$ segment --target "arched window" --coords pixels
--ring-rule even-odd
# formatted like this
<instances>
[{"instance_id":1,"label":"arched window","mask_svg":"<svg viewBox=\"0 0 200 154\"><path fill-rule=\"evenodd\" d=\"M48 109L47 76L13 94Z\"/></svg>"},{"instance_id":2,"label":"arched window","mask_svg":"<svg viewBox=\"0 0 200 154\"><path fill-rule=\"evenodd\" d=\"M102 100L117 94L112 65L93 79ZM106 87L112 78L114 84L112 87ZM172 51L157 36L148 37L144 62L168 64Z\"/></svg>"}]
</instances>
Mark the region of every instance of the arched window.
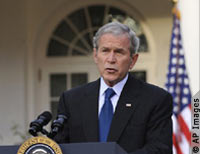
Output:
<instances>
[{"instance_id":1,"label":"arched window","mask_svg":"<svg viewBox=\"0 0 200 154\"><path fill-rule=\"evenodd\" d=\"M126 24L134 30L140 39L141 46L140 44L139 52L148 52L148 46L146 38L138 21L137 21L125 11L115 7L107 5L91 5L86 7L78 9L65 17L56 28L53 33L49 42L47 53L47 57L62 56L86 56L91 54L92 50L92 40L93 36L98 29L104 24L113 20L117 20L121 22Z\"/></svg>"}]
</instances>

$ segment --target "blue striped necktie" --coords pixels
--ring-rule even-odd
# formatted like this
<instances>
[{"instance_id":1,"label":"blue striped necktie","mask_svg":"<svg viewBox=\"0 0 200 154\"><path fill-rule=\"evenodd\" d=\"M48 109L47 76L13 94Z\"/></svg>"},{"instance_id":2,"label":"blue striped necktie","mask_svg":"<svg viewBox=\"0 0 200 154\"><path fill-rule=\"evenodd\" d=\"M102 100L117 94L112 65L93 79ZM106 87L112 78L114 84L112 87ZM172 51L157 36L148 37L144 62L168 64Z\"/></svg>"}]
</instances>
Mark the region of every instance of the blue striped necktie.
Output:
<instances>
[{"instance_id":1,"label":"blue striped necktie","mask_svg":"<svg viewBox=\"0 0 200 154\"><path fill-rule=\"evenodd\" d=\"M104 104L101 110L99 118L99 138L100 142L106 142L110 127L113 115L113 108L111 100L110 100L115 94L114 90L112 88L108 88L105 92L105 99Z\"/></svg>"}]
</instances>

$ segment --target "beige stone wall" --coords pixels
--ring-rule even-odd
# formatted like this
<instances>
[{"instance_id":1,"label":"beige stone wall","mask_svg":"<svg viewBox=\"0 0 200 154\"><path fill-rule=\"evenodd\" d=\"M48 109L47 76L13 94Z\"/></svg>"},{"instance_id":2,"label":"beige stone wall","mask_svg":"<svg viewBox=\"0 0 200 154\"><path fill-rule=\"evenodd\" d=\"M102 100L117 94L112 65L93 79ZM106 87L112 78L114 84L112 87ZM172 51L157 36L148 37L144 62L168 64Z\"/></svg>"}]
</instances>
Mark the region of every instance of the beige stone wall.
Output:
<instances>
[{"instance_id":1,"label":"beige stone wall","mask_svg":"<svg viewBox=\"0 0 200 154\"><path fill-rule=\"evenodd\" d=\"M1 19L0 26L0 145L5 144L11 144L15 143L19 141L19 137L14 135L14 133L11 129L15 124L19 125L19 130L23 132L25 131L26 112L25 111L26 107L25 100L25 53L27 50L26 15L26 10L25 12L26 5L25 1L21 0L22 1L13 1L10 0L6 1L0 1L0 21Z\"/></svg>"}]
</instances>

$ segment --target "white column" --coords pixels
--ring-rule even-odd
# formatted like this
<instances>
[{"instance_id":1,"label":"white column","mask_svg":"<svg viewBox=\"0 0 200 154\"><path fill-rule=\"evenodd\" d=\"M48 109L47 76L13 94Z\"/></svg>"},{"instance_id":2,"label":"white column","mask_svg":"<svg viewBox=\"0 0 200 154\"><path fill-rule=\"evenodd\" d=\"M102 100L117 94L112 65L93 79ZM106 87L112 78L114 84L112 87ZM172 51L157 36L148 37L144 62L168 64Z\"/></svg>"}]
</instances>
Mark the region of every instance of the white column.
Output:
<instances>
[{"instance_id":1,"label":"white column","mask_svg":"<svg viewBox=\"0 0 200 154\"><path fill-rule=\"evenodd\" d=\"M199 90L200 89L199 78L199 32L199 0L179 0L179 7L181 14L181 24L182 32L183 46L185 53L185 55L186 65L190 80L190 84L192 95L196 94Z\"/></svg>"}]
</instances>

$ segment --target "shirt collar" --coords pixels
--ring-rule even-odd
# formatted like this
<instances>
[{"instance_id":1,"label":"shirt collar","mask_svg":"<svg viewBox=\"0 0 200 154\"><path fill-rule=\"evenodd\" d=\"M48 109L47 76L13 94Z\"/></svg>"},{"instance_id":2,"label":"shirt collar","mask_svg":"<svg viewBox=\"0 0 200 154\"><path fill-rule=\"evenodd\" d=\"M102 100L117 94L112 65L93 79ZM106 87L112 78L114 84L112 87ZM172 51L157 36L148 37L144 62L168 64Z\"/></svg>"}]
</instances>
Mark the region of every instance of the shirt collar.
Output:
<instances>
[{"instance_id":1,"label":"shirt collar","mask_svg":"<svg viewBox=\"0 0 200 154\"><path fill-rule=\"evenodd\" d=\"M100 79L100 96L102 96L107 88L111 88L115 91L116 95L120 96L120 95L122 91L124 86L128 79L128 72L124 79L119 82L112 87L109 87L105 82L102 76Z\"/></svg>"}]
</instances>

